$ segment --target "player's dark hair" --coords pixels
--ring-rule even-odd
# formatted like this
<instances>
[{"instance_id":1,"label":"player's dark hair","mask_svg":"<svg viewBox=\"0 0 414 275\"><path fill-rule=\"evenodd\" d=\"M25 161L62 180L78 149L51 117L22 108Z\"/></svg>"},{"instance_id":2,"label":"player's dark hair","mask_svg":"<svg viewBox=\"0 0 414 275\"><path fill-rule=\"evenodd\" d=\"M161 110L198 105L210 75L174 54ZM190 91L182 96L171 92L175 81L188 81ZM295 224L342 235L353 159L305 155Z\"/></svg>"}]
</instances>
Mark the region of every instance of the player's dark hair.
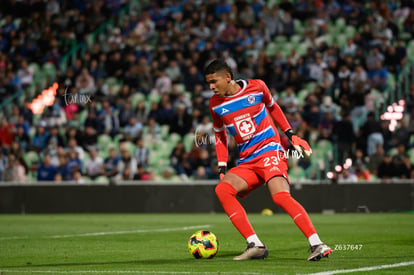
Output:
<instances>
[{"instance_id":1,"label":"player's dark hair","mask_svg":"<svg viewBox=\"0 0 414 275\"><path fill-rule=\"evenodd\" d=\"M204 75L213 74L220 71L224 70L230 74L232 80L233 78L233 73L231 69L227 63L223 60L219 59L215 59L210 63L208 65L205 69L204 71Z\"/></svg>"}]
</instances>

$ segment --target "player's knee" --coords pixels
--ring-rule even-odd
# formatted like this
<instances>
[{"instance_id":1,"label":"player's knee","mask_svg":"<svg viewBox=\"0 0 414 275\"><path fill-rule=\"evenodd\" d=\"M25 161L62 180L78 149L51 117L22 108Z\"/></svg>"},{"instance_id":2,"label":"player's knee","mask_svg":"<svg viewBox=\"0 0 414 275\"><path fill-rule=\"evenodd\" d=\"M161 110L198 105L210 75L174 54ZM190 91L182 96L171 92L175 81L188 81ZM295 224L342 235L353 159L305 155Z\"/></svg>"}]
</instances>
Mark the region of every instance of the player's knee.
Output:
<instances>
[{"instance_id":1,"label":"player's knee","mask_svg":"<svg viewBox=\"0 0 414 275\"><path fill-rule=\"evenodd\" d=\"M288 192L276 192L272 197L273 200L275 204L279 206L283 205L286 201L291 199L291 194Z\"/></svg>"},{"instance_id":2,"label":"player's knee","mask_svg":"<svg viewBox=\"0 0 414 275\"><path fill-rule=\"evenodd\" d=\"M233 196L235 197L237 193L233 186L230 184L226 182L221 182L216 186L215 191L215 192L219 199L221 200L226 197L229 196Z\"/></svg>"}]
</instances>

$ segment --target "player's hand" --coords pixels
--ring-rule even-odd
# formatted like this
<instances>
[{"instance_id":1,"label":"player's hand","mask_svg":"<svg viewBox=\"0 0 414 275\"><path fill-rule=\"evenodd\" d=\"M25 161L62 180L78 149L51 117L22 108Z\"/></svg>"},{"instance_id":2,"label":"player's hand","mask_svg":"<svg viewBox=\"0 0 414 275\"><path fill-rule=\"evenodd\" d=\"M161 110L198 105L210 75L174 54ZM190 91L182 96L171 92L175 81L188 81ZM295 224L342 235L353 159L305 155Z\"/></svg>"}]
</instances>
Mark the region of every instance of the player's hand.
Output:
<instances>
[{"instance_id":1,"label":"player's hand","mask_svg":"<svg viewBox=\"0 0 414 275\"><path fill-rule=\"evenodd\" d=\"M227 167L225 166L219 166L218 169L219 178L221 181L226 173L227 169Z\"/></svg>"},{"instance_id":2,"label":"player's hand","mask_svg":"<svg viewBox=\"0 0 414 275\"><path fill-rule=\"evenodd\" d=\"M312 154L312 150L307 142L301 138L295 135L292 130L289 130L285 132L295 149L300 153L304 153L306 157L308 157Z\"/></svg>"}]
</instances>

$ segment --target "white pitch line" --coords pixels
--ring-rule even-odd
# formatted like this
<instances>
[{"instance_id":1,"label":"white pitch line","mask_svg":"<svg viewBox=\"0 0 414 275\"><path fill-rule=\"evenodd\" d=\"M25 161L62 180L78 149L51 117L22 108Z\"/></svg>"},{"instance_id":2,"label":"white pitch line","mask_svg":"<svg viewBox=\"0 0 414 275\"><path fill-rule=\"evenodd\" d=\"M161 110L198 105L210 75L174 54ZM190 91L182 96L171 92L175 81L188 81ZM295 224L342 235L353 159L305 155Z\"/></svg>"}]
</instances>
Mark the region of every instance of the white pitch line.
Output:
<instances>
[{"instance_id":1,"label":"white pitch line","mask_svg":"<svg viewBox=\"0 0 414 275\"><path fill-rule=\"evenodd\" d=\"M97 232L83 233L77 234L55 235L45 236L41 236L38 238L54 239L63 238L82 237L97 236L112 235L133 234L159 232L166 232L183 231L193 229L204 228L208 228L212 225L195 225L193 226L179 227L175 228L143 229L123 231L117 231ZM13 236L11 237L1 237L0 240L9 240L22 239L37 238L34 236Z\"/></svg>"},{"instance_id":2,"label":"white pitch line","mask_svg":"<svg viewBox=\"0 0 414 275\"><path fill-rule=\"evenodd\" d=\"M231 274L252 275L270 275L275 273L268 273L246 272L223 272L219 271L215 272L214 271L210 272L196 272L190 271L192 272L181 271L183 272L175 271L161 271L127 270L74 270L70 271L58 270L27 270L17 269L15 270L0 270L1 274L14 273L33 273L50 274L48 273L57 274L80 274L84 273L95 274L95 273L99 274L103 274L107 273L112 274L197 274L199 275L216 273L223 274Z\"/></svg>"},{"instance_id":3,"label":"white pitch line","mask_svg":"<svg viewBox=\"0 0 414 275\"><path fill-rule=\"evenodd\" d=\"M334 270L307 274L305 275L328 275L346 273L351 273L365 271L369 271L385 269L401 267L405 266L414 265L414 261L411 261L407 262L403 262L392 264L382 265L376 266L366 267L351 269Z\"/></svg>"}]
</instances>

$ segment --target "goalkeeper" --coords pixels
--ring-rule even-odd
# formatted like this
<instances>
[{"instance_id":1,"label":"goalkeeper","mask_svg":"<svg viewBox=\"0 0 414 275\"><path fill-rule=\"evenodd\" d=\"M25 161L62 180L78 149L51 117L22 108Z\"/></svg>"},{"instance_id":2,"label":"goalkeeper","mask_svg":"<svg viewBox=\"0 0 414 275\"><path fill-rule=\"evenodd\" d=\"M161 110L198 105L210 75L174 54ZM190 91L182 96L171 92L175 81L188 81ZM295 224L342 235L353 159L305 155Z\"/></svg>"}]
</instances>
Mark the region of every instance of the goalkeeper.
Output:
<instances>
[{"instance_id":1,"label":"goalkeeper","mask_svg":"<svg viewBox=\"0 0 414 275\"><path fill-rule=\"evenodd\" d=\"M223 61L218 59L211 62L205 69L204 74L209 87L214 93L209 102L210 112L213 120L216 142L216 148L220 181L215 189L217 195L226 213L235 227L247 241L247 248L241 255L234 257L234 260L263 259L269 255L266 247L256 234L248 219L244 209L235 196L245 197L249 192L266 183L275 204L287 212L308 240L312 251L307 261L315 261L327 256L333 251L321 241L306 211L290 194L290 188L287 175L288 166L277 130L272 120L283 130L296 150L308 156L313 152L307 142L294 134L284 114L272 97L265 83L261 80L257 79L239 80L235 81L230 67ZM238 145L240 156L237 167L232 168L226 174L226 169L228 153L226 130L233 135Z\"/></svg>"}]
</instances>

